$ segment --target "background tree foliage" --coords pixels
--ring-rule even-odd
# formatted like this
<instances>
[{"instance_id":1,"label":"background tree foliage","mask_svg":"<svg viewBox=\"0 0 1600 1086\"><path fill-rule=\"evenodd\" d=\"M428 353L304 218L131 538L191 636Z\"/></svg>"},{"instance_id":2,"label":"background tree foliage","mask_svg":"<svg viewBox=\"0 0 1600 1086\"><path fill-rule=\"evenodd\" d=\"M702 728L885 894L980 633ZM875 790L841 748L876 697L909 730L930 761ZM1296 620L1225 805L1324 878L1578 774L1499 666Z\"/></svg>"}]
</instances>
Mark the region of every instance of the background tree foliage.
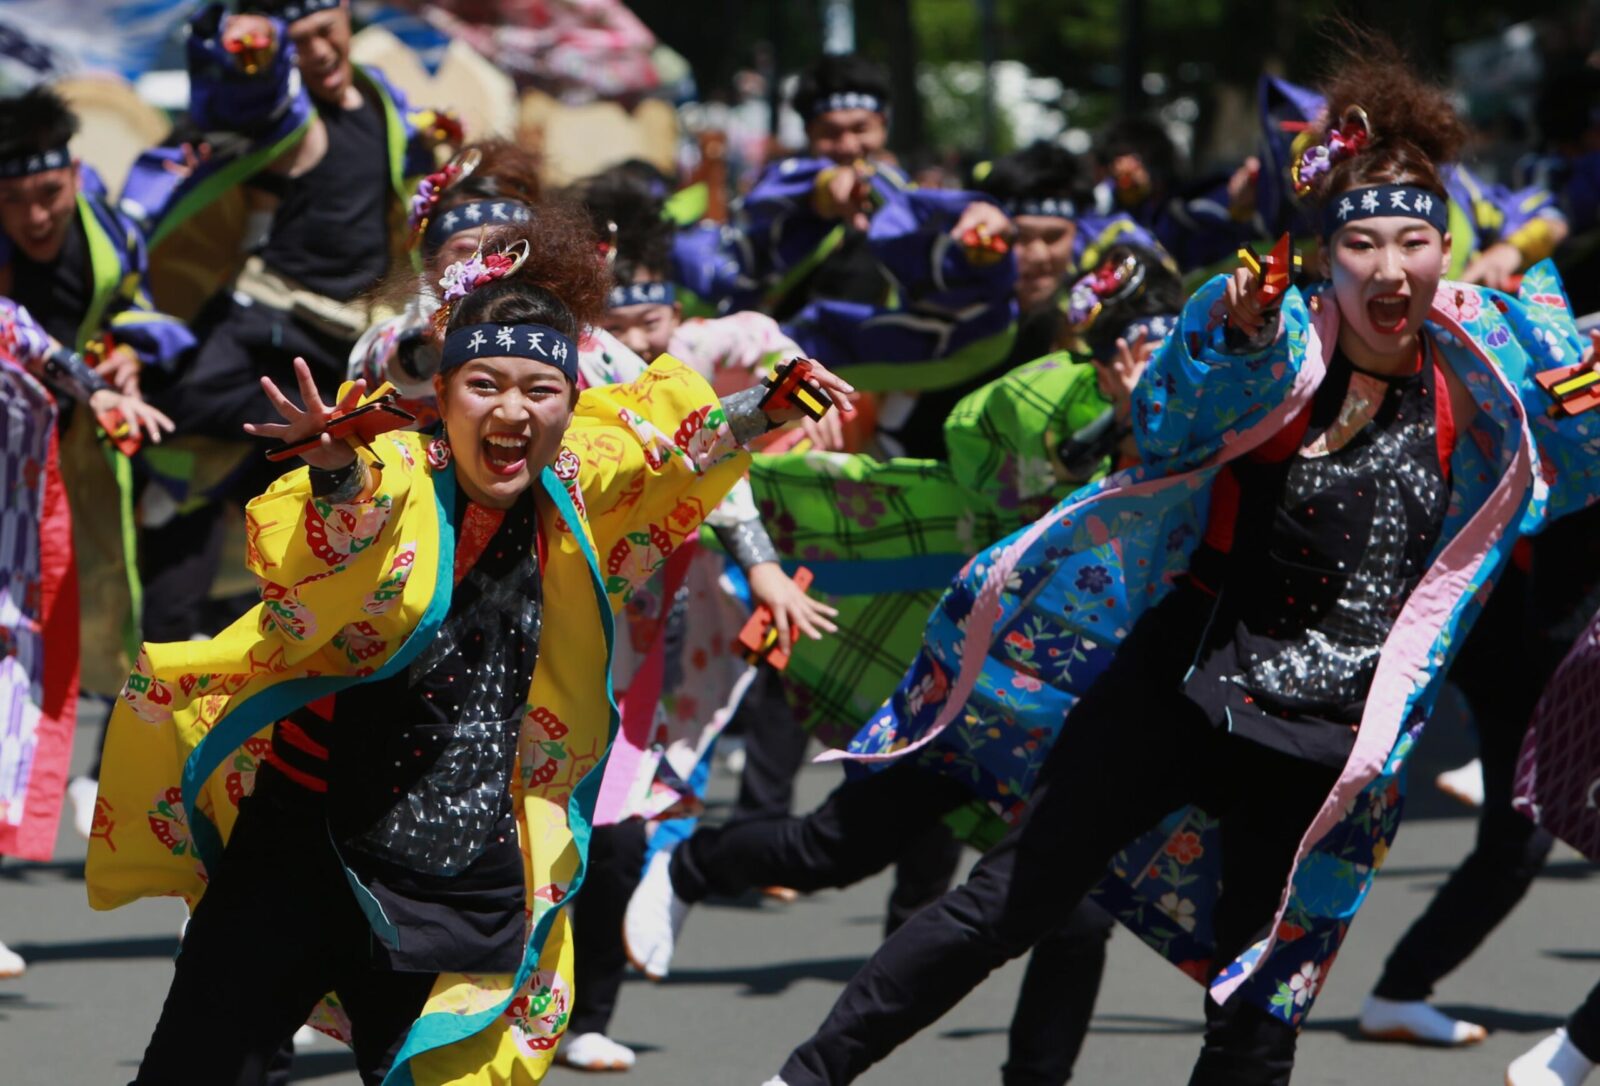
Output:
<instances>
[{"instance_id":1,"label":"background tree foliage","mask_svg":"<svg viewBox=\"0 0 1600 1086\"><path fill-rule=\"evenodd\" d=\"M1182 95L1196 98L1206 119L1217 95L1227 89L1248 93L1262 71L1275 71L1298 81L1313 82L1332 56L1328 35L1337 15L1374 28L1402 43L1423 68L1444 75L1452 46L1495 33L1514 22L1550 15L1571 15L1578 0L1180 0L995 0L995 58L1023 62L1038 75L1058 78L1073 96L1072 123L1094 129L1127 107L1119 94L1130 4L1141 11L1135 52L1141 72L1159 75L1154 103ZM981 60L983 39L979 0L855 0L858 49L890 66L896 80L896 137L903 150L974 140L976 101L954 95L961 107L927 128L915 74L952 62ZM671 0L630 0L630 5L662 39L692 62L703 95L724 91L736 70L753 66L760 42L770 43L780 72L790 73L820 53L823 0L705 0L691 5ZM944 91L949 75L935 72L933 86Z\"/></svg>"}]
</instances>

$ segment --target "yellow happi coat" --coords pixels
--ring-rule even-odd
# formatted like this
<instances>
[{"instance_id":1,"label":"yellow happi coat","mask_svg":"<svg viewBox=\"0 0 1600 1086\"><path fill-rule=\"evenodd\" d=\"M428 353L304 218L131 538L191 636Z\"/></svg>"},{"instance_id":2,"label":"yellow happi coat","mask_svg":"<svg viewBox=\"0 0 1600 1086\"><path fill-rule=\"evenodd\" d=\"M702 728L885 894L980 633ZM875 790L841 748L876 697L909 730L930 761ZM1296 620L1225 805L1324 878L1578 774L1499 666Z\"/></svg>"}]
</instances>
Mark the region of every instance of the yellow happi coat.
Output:
<instances>
[{"instance_id":1,"label":"yellow happi coat","mask_svg":"<svg viewBox=\"0 0 1600 1086\"><path fill-rule=\"evenodd\" d=\"M420 435L398 431L374 443L383 465L375 495L363 502L335 506L312 498L305 468L287 474L248 506L249 567L261 581L262 602L210 642L146 645L111 719L87 875L90 904L106 910L145 896L176 895L197 903L268 745L271 725L299 706L367 678L399 671L432 639L449 607L454 556L454 470L429 467ZM563 903L582 881L593 804L617 717L609 680L613 613L679 543L695 535L702 518L746 470L710 385L680 362L665 355L636 383L584 391L556 464L535 484L545 548L543 637L527 702L513 786L527 886L528 940L518 976L442 974L385 1083L530 1083L543 1078L572 1007L572 948ZM348 1022L330 995L313 1021L327 1032L348 1038ZM246 953L238 983L249 983Z\"/></svg>"}]
</instances>

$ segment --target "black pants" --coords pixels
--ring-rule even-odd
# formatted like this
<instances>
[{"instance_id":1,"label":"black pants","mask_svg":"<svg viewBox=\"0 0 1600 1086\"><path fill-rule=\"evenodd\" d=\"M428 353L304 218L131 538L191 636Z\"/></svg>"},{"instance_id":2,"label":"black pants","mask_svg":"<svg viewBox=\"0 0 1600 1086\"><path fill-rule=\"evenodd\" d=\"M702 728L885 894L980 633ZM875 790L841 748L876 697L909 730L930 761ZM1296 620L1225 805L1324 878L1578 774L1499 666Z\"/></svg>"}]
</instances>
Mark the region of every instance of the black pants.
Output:
<instances>
[{"instance_id":1,"label":"black pants","mask_svg":"<svg viewBox=\"0 0 1600 1086\"><path fill-rule=\"evenodd\" d=\"M919 910L935 901L951 888L960 861L962 846L943 819L932 822L908 840L895 860L894 883L886 906L885 936L890 935Z\"/></svg>"},{"instance_id":2,"label":"black pants","mask_svg":"<svg viewBox=\"0 0 1600 1086\"><path fill-rule=\"evenodd\" d=\"M786 701L779 676L769 669L762 669L737 711L736 719L744 738L746 759L732 816L732 820L789 815L792 806L795 777L803 764L810 737L799 725Z\"/></svg>"},{"instance_id":3,"label":"black pants","mask_svg":"<svg viewBox=\"0 0 1600 1086\"><path fill-rule=\"evenodd\" d=\"M1222 822L1221 878L1226 888L1214 916L1218 968L1257 938L1273 917L1300 838L1337 778L1338 771L1288 756L1214 729L1178 689L1196 644L1185 632L1198 629L1210 604L1195 593L1180 590L1141 618L1106 672L1071 712L1022 823L981 859L968 881L910 919L853 978L818 1031L789 1057L780 1074L789 1086L848 1083L944 1013L998 966L1026 951L1059 926L1066 911L1089 892L1115 852L1177 808L1195 802ZM1293 1066L1296 1031L1238 998L1221 1007L1207 998L1205 1040L1191 1082L1232 1086L1275 1086L1287 1082Z\"/></svg>"},{"instance_id":4,"label":"black pants","mask_svg":"<svg viewBox=\"0 0 1600 1086\"><path fill-rule=\"evenodd\" d=\"M189 1086L200 1068L207 1086L258 1086L286 1043L326 992L336 992L351 1021L353 1050L363 1083L380 1083L428 997L436 975L375 970L370 955L371 931L345 879L321 818L248 796L224 855L188 927L162 1013L141 1064L136 1086Z\"/></svg>"},{"instance_id":5,"label":"black pants","mask_svg":"<svg viewBox=\"0 0 1600 1086\"><path fill-rule=\"evenodd\" d=\"M1600 605L1600 507L1593 507L1557 522L1533 540L1530 571L1509 566L1451 669L1450 678L1470 704L1479 737L1485 794L1475 846L1391 952L1374 993L1382 998L1406 1001L1429 999L1436 984L1467 959L1523 898L1554 845L1554 837L1511 808L1517 760L1535 704L1554 671Z\"/></svg>"},{"instance_id":6,"label":"black pants","mask_svg":"<svg viewBox=\"0 0 1600 1086\"><path fill-rule=\"evenodd\" d=\"M735 895L753 887L778 883L803 891L849 886L880 871L926 841L950 840L943 817L972 799L969 789L952 779L906 763L841 784L816 810L804 816L746 820L698 830L675 850L671 863L673 887L686 901L700 901L710 894ZM1010 1055L1002 1076L1006 1086L1058 1086L1068 1080L1088 1027L1103 970L1112 918L1090 902L1058 908L1059 924L1040 945L1029 966L1011 1028Z\"/></svg>"},{"instance_id":7,"label":"black pants","mask_svg":"<svg viewBox=\"0 0 1600 1086\"><path fill-rule=\"evenodd\" d=\"M1585 1001L1571 1017L1567 1024L1569 1039L1590 1062L1600 1063L1600 983L1590 991Z\"/></svg>"},{"instance_id":8,"label":"black pants","mask_svg":"<svg viewBox=\"0 0 1600 1086\"><path fill-rule=\"evenodd\" d=\"M621 937L622 919L630 896L639 883L647 843L644 822L631 820L619 824L594 827L582 891L574 898L572 915L575 965L575 1005L567 1028L570 1035L608 1032L627 964Z\"/></svg>"},{"instance_id":9,"label":"black pants","mask_svg":"<svg viewBox=\"0 0 1600 1086\"><path fill-rule=\"evenodd\" d=\"M775 672L763 671L739 710L745 743L746 760L731 821L789 816L792 807L795 776L803 764L810 737L797 723L784 695L781 679ZM895 876L886 911L886 931L890 933L915 912L940 897L952 885L962 848L942 821L935 820L905 842L895 861ZM782 881L758 885L789 885Z\"/></svg>"}]
</instances>

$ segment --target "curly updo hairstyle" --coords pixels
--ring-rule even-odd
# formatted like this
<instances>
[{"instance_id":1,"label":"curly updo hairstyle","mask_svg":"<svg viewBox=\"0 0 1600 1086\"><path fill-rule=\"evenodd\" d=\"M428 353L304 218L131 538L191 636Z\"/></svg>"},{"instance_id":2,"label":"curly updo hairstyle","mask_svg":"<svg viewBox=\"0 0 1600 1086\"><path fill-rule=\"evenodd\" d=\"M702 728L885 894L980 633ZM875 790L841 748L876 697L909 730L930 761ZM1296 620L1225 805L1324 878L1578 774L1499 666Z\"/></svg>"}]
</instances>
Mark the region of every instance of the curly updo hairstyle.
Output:
<instances>
[{"instance_id":1,"label":"curly updo hairstyle","mask_svg":"<svg viewBox=\"0 0 1600 1086\"><path fill-rule=\"evenodd\" d=\"M1455 161L1467 136L1466 129L1443 88L1422 78L1397 46L1371 32L1341 21L1334 31L1345 53L1321 86L1328 108L1311 138L1326 143L1329 127L1337 127L1353 106L1365 111L1372 137L1360 151L1338 163L1315 183L1307 198L1319 207L1352 188L1389 184L1403 184L1422 188L1442 198L1447 196L1438 168Z\"/></svg>"},{"instance_id":2,"label":"curly updo hairstyle","mask_svg":"<svg viewBox=\"0 0 1600 1086\"><path fill-rule=\"evenodd\" d=\"M611 282L610 274L597 252L597 241L586 214L568 200L549 200L540 205L536 220L503 227L486 236L482 250L487 254L528 245L528 258L511 276L480 287L453 303L447 328L451 330L476 323L537 323L546 325L576 340L602 316Z\"/></svg>"},{"instance_id":3,"label":"curly updo hairstyle","mask_svg":"<svg viewBox=\"0 0 1600 1086\"><path fill-rule=\"evenodd\" d=\"M539 161L537 157L516 143L503 139L488 139L471 142L462 148L462 153L476 149L482 158L473 173L450 188L440 200L439 212L474 201L498 199L512 200L531 206L538 204L544 195L539 173Z\"/></svg>"}]
</instances>

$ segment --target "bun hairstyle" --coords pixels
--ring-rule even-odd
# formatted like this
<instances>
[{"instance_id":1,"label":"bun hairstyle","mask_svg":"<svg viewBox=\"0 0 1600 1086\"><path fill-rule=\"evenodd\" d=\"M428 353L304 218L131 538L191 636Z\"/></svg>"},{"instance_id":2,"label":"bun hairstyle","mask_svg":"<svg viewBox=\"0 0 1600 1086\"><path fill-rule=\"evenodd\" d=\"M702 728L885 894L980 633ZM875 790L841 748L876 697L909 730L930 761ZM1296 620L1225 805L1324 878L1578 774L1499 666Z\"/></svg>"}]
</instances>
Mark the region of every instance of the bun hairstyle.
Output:
<instances>
[{"instance_id":1,"label":"bun hairstyle","mask_svg":"<svg viewBox=\"0 0 1600 1086\"><path fill-rule=\"evenodd\" d=\"M1443 88L1416 75L1414 67L1395 45L1363 29L1341 21L1334 30L1346 53L1322 86L1327 112L1308 135L1310 147L1329 146L1363 125L1368 133L1353 153L1342 153L1313 181L1305 197L1316 206L1326 206L1335 197L1354 188L1378 185L1409 185L1447 197L1438 168L1456 160L1468 133Z\"/></svg>"},{"instance_id":2,"label":"bun hairstyle","mask_svg":"<svg viewBox=\"0 0 1600 1086\"><path fill-rule=\"evenodd\" d=\"M478 323L529 323L546 325L576 340L603 315L611 274L597 254L597 240L583 211L568 201L552 200L541 203L536 220L500 228L484 238L484 256L527 247L527 258L510 274L477 287L451 304L447 330Z\"/></svg>"},{"instance_id":3,"label":"bun hairstyle","mask_svg":"<svg viewBox=\"0 0 1600 1086\"><path fill-rule=\"evenodd\" d=\"M470 202L489 199L513 200L531 206L538 204L544 196L537 157L513 142L501 138L470 142L461 149L462 154L475 149L481 157L474 172L450 187L440 199L436 214Z\"/></svg>"}]
</instances>

